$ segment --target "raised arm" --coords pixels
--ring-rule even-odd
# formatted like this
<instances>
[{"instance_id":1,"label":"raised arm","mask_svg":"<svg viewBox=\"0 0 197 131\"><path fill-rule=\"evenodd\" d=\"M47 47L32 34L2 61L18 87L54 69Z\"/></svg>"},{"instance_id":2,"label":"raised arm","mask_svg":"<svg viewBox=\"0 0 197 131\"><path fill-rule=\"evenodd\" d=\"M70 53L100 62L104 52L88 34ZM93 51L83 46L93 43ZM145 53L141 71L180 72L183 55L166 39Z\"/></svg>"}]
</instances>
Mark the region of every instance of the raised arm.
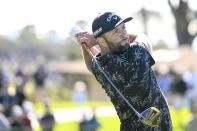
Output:
<instances>
[{"instance_id":1,"label":"raised arm","mask_svg":"<svg viewBox=\"0 0 197 131\"><path fill-rule=\"evenodd\" d=\"M90 67L90 63L92 58L84 47L83 45L82 48L82 52L83 56L87 69L91 72L92 72ZM96 49L98 48L93 47L91 48L90 49L94 56L95 55L96 55L100 52Z\"/></svg>"},{"instance_id":2,"label":"raised arm","mask_svg":"<svg viewBox=\"0 0 197 131\"><path fill-rule=\"evenodd\" d=\"M90 63L92 58L87 51L83 45L84 41L90 49L92 53L94 56L98 54L99 52L99 50L95 47L94 47L97 43L96 44L96 40L93 35L90 34L86 32L81 32L77 34L76 33L76 37L78 42L81 46L82 48L82 52L83 56L87 69L91 72L92 72L90 67Z\"/></svg>"}]
</instances>

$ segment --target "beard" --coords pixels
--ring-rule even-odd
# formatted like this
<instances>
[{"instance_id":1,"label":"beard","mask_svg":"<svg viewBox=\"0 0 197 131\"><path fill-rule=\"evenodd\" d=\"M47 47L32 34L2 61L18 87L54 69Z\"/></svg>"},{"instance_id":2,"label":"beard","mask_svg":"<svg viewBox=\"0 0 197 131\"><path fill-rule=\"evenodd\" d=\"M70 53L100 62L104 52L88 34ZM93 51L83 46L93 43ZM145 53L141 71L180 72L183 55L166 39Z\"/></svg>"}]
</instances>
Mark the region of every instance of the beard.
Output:
<instances>
[{"instance_id":1,"label":"beard","mask_svg":"<svg viewBox=\"0 0 197 131\"><path fill-rule=\"evenodd\" d=\"M109 48L111 53L121 53L127 50L130 46L129 41L128 43L128 38L126 38L121 41L116 43L108 41L104 36L104 38ZM127 40L127 42L123 44L121 43L125 41Z\"/></svg>"}]
</instances>

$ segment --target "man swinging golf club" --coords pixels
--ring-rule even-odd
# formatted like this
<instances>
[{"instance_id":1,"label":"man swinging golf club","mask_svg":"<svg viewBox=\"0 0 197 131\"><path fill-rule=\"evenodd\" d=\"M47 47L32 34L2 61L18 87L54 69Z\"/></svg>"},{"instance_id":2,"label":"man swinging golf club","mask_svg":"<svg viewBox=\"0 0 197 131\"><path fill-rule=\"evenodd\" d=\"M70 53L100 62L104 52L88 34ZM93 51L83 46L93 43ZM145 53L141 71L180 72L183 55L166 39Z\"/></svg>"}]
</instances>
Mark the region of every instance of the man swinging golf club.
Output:
<instances>
[{"instance_id":1,"label":"man swinging golf club","mask_svg":"<svg viewBox=\"0 0 197 131\"><path fill-rule=\"evenodd\" d=\"M116 110L120 120L121 124L120 131L171 131L172 129L171 117L167 103L158 85L153 71L151 67L155 62L151 55L151 45L145 41L138 41L138 36L133 36L128 34L125 27L125 23L133 19L130 17L123 19L115 13L111 12L106 12L98 15L93 21L92 26L93 35L89 33L85 32L78 32L75 36L78 42L82 47L83 56L87 67L90 72L92 72L107 94L110 98ZM100 47L100 51L94 46L97 45Z\"/></svg>"}]
</instances>

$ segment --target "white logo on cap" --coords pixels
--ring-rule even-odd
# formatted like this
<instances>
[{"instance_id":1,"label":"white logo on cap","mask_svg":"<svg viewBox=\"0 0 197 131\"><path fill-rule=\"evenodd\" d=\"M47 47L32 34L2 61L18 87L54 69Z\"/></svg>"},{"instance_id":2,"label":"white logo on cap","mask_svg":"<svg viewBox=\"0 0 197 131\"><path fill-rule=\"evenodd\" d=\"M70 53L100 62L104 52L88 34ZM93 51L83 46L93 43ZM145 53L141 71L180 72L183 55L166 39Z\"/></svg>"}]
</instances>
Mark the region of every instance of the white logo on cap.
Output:
<instances>
[{"instance_id":1,"label":"white logo on cap","mask_svg":"<svg viewBox=\"0 0 197 131\"><path fill-rule=\"evenodd\" d=\"M93 36L98 36L102 31L102 27L100 27L100 28L96 30L93 34L95 35Z\"/></svg>"},{"instance_id":2,"label":"white logo on cap","mask_svg":"<svg viewBox=\"0 0 197 131\"><path fill-rule=\"evenodd\" d=\"M110 22L112 18L115 20L117 20L117 15L111 14L109 14L108 18L107 16L107 21Z\"/></svg>"}]
</instances>

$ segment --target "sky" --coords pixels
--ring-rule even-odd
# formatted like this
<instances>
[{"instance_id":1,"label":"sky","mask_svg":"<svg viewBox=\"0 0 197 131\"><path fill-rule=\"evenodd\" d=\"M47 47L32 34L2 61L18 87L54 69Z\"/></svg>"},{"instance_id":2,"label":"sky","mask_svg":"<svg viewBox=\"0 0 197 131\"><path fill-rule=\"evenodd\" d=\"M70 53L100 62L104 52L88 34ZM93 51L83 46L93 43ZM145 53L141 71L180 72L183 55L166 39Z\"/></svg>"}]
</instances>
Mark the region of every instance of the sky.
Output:
<instances>
[{"instance_id":1,"label":"sky","mask_svg":"<svg viewBox=\"0 0 197 131\"><path fill-rule=\"evenodd\" d=\"M145 7L147 9L157 11L162 14L162 20L152 19L149 25L150 30L149 35L150 39L154 42L161 39L167 42L176 43L175 33L172 29L174 28L174 20L171 14L170 9L167 3L167 0L115 0L79 0L0 0L0 15L1 19L0 26L0 35L4 35L9 36L14 35L18 31L24 27L29 24L35 25L36 31L41 36L52 30L55 30L60 38L63 39L67 37L70 30L75 25L78 20L83 20L88 21L88 25L87 30L91 32L91 22L99 12L112 11L117 13L123 18L130 16L134 17L133 21L127 24L127 28L129 33L139 33L143 31L142 26L138 17L134 15L141 7ZM191 6L192 8L197 9L197 0L190 0ZM174 4L178 0L173 0ZM175 46L176 44L172 45Z\"/></svg>"}]
</instances>

